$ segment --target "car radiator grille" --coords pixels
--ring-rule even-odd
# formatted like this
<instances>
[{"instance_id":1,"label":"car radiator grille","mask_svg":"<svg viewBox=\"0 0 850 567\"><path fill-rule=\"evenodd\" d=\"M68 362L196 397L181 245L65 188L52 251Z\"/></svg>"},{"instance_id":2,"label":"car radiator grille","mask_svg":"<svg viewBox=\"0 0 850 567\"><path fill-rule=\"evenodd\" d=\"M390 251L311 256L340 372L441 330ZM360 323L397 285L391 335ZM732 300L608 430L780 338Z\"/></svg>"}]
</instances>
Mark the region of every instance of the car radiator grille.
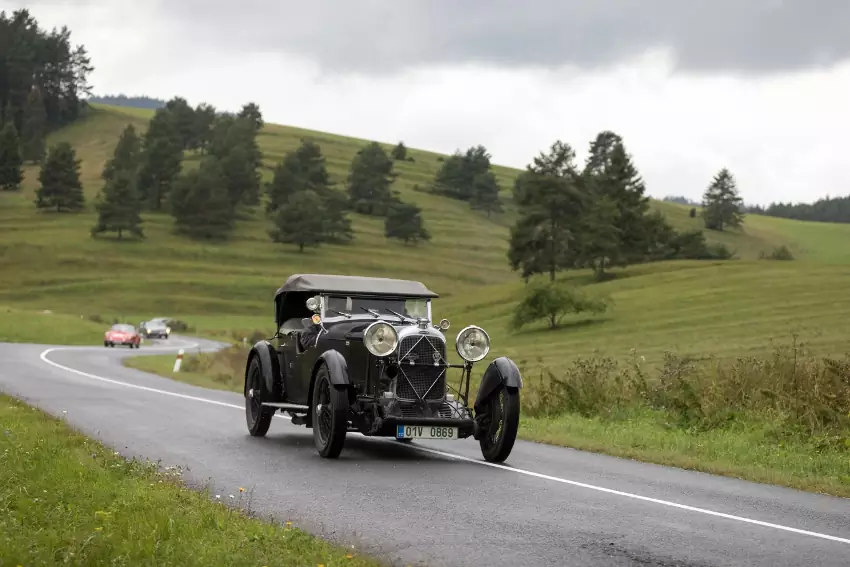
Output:
<instances>
[{"instance_id":1,"label":"car radiator grille","mask_svg":"<svg viewBox=\"0 0 850 567\"><path fill-rule=\"evenodd\" d=\"M445 342L437 338L428 336L415 335L403 338L399 347L401 372L397 379L396 396L403 399L415 400L421 397L426 400L438 400L443 398L445 391L446 371ZM435 366L435 355L439 366Z\"/></svg>"}]
</instances>

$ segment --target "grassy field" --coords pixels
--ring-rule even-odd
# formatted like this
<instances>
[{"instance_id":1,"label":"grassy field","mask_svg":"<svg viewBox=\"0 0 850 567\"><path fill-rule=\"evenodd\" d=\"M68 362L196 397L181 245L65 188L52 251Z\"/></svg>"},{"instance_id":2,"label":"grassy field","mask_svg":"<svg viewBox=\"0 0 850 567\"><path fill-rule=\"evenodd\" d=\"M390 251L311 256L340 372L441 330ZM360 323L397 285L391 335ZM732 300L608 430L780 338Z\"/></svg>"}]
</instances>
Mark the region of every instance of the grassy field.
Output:
<instances>
[{"instance_id":1,"label":"grassy field","mask_svg":"<svg viewBox=\"0 0 850 567\"><path fill-rule=\"evenodd\" d=\"M0 397L0 565L200 565L318 565L372 566L378 563L315 538L287 524L267 522L250 516L250 492L232 486L234 507L227 507L212 494L190 490L181 482L179 471L158 471L154 464L127 459L70 429L66 424L4 395ZM229 502L229 493L219 496Z\"/></svg>"},{"instance_id":2,"label":"grassy field","mask_svg":"<svg viewBox=\"0 0 850 567\"><path fill-rule=\"evenodd\" d=\"M0 307L0 338L19 341L98 343L105 322L117 318L134 323L156 316L173 316L189 322L196 334L229 339L273 334L271 302L274 290L292 273L316 271L419 279L443 296L435 303L435 317L449 317L453 332L473 322L484 327L494 340L491 358L505 354L517 360L533 392L545 386L548 372L561 376L577 357L608 355L623 363L642 355L648 368L658 369L667 351L698 358L768 356L774 341L787 341L793 332L800 333L818 355L841 355L849 350L850 323L844 315L850 308L850 225L810 223L749 215L741 232L706 232L709 241L723 243L738 254L735 260L723 262L664 262L618 270L616 279L594 284L585 272L566 276L593 294L611 297L614 307L601 317L572 319L556 332L535 326L518 333L507 329L510 313L524 287L506 261L508 227L514 216L508 199L516 170L496 168L508 206L505 213L488 218L461 203L414 190L429 183L439 166L439 155L411 149L415 161L396 164L400 176L395 185L404 200L420 205L434 240L416 247L385 240L381 220L352 215L356 239L348 246L326 246L300 254L294 246L273 244L267 237L268 222L259 214L239 222L232 242L217 244L194 243L171 234L172 219L166 214L145 214L146 240L137 243L91 238L87 230L96 221L91 202L86 212L74 215L37 212L33 205L36 171L27 169L25 186L19 194L0 193ZM706 433L670 429L656 413L636 410L615 420L568 414L525 421L524 435L540 440L686 466L730 474L841 493L847 483L834 449L821 454L801 437L774 442L769 416ZM83 160L83 179L89 199L100 189L99 173L126 123L144 130L151 111L99 106L83 120L53 135L50 141L72 141ZM326 154L332 178L341 183L354 154L366 141L268 124L258 139L265 154L264 177L270 180L272 167L305 136L315 138ZM653 201L677 229L701 228L701 219L689 217L689 206ZM226 363L218 370L182 373L180 378L230 389ZM759 260L782 244L794 252L794 261ZM173 363L173 359L137 358L131 364L150 369ZM188 156L187 167L197 158Z\"/></svg>"}]
</instances>

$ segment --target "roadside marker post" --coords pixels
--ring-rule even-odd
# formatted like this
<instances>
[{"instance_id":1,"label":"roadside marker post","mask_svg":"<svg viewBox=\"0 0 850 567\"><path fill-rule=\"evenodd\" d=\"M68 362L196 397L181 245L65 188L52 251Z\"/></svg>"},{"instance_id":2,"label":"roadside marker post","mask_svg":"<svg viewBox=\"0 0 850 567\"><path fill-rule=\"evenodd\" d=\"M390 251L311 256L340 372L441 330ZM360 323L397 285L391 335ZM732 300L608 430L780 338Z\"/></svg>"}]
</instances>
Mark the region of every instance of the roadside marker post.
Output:
<instances>
[{"instance_id":1,"label":"roadside marker post","mask_svg":"<svg viewBox=\"0 0 850 567\"><path fill-rule=\"evenodd\" d=\"M184 349L179 349L173 368L173 372L175 373L179 372L179 371L182 361L184 353Z\"/></svg>"}]
</instances>

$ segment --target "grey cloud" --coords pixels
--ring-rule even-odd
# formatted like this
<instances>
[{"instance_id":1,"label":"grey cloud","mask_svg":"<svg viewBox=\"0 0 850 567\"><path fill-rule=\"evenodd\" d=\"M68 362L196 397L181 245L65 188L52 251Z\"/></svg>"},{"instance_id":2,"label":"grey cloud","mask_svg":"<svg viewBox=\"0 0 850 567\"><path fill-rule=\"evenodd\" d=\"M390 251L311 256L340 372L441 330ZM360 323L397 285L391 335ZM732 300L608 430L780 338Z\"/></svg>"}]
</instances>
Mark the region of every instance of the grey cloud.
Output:
<instances>
[{"instance_id":1,"label":"grey cloud","mask_svg":"<svg viewBox=\"0 0 850 567\"><path fill-rule=\"evenodd\" d=\"M833 64L850 57L850 35L844 30L850 19L850 0L328 0L243 0L236 2L181 0L162 4L162 18L180 18L188 41L215 45L232 51L255 50L287 52L308 57L329 71L384 74L419 65L483 62L504 66L556 66L571 64L586 68L606 66L656 47L672 48L678 70L706 72L772 73Z\"/></svg>"}]
</instances>

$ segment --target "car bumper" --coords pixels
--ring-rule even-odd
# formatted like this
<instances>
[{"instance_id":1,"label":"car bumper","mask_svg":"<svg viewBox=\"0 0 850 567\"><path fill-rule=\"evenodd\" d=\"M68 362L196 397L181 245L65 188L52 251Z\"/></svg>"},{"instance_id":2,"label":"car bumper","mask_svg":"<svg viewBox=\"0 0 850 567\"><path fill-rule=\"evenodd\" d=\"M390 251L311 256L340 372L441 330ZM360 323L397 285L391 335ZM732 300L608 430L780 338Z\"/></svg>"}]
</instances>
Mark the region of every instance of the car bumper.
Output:
<instances>
[{"instance_id":1,"label":"car bumper","mask_svg":"<svg viewBox=\"0 0 850 567\"><path fill-rule=\"evenodd\" d=\"M391 436L395 437L398 426L417 425L443 427L458 427L458 438L464 438L474 434L477 426L476 422L470 418L448 418L438 417L434 418L426 417L386 417L381 420L380 432L379 435L384 436Z\"/></svg>"}]
</instances>

